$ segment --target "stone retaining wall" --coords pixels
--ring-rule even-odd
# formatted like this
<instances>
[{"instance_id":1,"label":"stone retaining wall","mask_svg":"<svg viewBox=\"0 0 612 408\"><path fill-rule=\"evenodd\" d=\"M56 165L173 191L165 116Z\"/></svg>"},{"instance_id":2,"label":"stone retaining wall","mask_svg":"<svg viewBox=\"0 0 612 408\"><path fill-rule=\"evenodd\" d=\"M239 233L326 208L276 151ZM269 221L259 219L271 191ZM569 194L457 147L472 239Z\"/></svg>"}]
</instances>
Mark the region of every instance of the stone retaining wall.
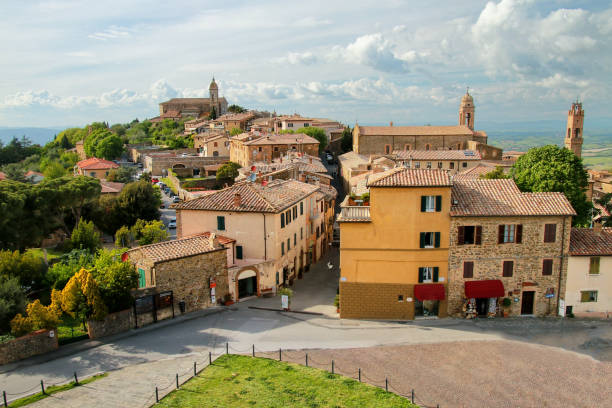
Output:
<instances>
[{"instance_id":1,"label":"stone retaining wall","mask_svg":"<svg viewBox=\"0 0 612 408\"><path fill-rule=\"evenodd\" d=\"M88 320L87 324L88 328L88 336L92 339L108 336L129 330L135 326L134 318L132 309L127 309L125 310L107 315L104 321Z\"/></svg>"},{"instance_id":2,"label":"stone retaining wall","mask_svg":"<svg viewBox=\"0 0 612 408\"><path fill-rule=\"evenodd\" d=\"M27 358L36 355L47 353L58 348L58 341L57 330L39 330L18 338L0 344L0 365L6 364Z\"/></svg>"}]
</instances>

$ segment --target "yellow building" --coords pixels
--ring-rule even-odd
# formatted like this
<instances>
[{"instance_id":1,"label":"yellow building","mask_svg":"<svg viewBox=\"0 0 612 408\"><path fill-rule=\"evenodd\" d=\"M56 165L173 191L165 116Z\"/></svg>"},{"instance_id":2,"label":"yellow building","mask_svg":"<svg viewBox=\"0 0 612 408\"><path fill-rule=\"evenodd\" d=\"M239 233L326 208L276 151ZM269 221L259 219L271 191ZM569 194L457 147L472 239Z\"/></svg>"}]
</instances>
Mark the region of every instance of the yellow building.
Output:
<instances>
[{"instance_id":1,"label":"yellow building","mask_svg":"<svg viewBox=\"0 0 612 408\"><path fill-rule=\"evenodd\" d=\"M420 316L447 316L446 285L448 278L448 257L450 222L451 188L452 182L447 172L437 169L419 169L396 168L374 175L369 182L370 194L369 203L354 203L349 197L343 203L338 221L340 225L340 318L413 319Z\"/></svg>"}]
</instances>

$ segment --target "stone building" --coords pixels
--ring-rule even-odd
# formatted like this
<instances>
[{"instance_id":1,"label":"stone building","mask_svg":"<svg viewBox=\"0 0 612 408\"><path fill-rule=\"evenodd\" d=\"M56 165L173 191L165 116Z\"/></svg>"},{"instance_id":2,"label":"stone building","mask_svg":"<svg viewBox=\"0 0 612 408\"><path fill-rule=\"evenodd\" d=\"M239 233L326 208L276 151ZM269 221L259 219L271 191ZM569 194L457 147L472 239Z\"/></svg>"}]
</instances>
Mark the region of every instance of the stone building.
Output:
<instances>
[{"instance_id":1,"label":"stone building","mask_svg":"<svg viewBox=\"0 0 612 408\"><path fill-rule=\"evenodd\" d=\"M401 166L409 168L434 168L446 170L453 174L471 169L477 166L481 161L481 156L478 151L466 150L406 150L402 151L394 151L391 159Z\"/></svg>"},{"instance_id":2,"label":"stone building","mask_svg":"<svg viewBox=\"0 0 612 408\"><path fill-rule=\"evenodd\" d=\"M217 116L226 114L228 105L227 100L223 97L219 97L219 91L218 86L213 76L212 82L209 87L209 98L174 98L168 101L159 104L160 112L160 116L156 118L151 119L152 122L160 121L164 119L170 119L177 120L186 117L200 118L209 116L213 109L214 109Z\"/></svg>"},{"instance_id":3,"label":"stone building","mask_svg":"<svg viewBox=\"0 0 612 408\"><path fill-rule=\"evenodd\" d=\"M230 143L230 160L239 164L244 167L248 167L254 162L271 162L290 152L307 154L313 156L318 156L319 141L311 137L304 134L268 134L255 132L241 134L231 138Z\"/></svg>"},{"instance_id":4,"label":"stone building","mask_svg":"<svg viewBox=\"0 0 612 408\"><path fill-rule=\"evenodd\" d=\"M479 151L483 159L490 159L499 160L502 156L502 149L487 145L487 132L474 130L475 108L472 96L467 92L462 99L459 112L459 124L454 126L393 126L392 122L387 126L361 126L356 124L353 130L353 151L358 154L370 155L375 154L390 154L394 151L409 150L472 150Z\"/></svg>"},{"instance_id":5,"label":"stone building","mask_svg":"<svg viewBox=\"0 0 612 408\"><path fill-rule=\"evenodd\" d=\"M118 164L114 162L94 157L77 162L74 168L74 175L83 175L93 177L100 179L105 179L109 175L111 170L119 168Z\"/></svg>"},{"instance_id":6,"label":"stone building","mask_svg":"<svg viewBox=\"0 0 612 408\"><path fill-rule=\"evenodd\" d=\"M216 132L214 133L202 133L193 136L194 143L194 147L201 156L208 157L230 157L230 138L226 132Z\"/></svg>"},{"instance_id":7,"label":"stone building","mask_svg":"<svg viewBox=\"0 0 612 408\"><path fill-rule=\"evenodd\" d=\"M465 317L464 307L467 299L473 299L469 308L479 315L495 315L501 311L500 302L506 297L511 300L509 315L557 315L560 300L564 301L572 216L576 213L563 193L522 193L511 179L486 180L456 176L452 188L452 203L450 211L449 282L448 310L450 315Z\"/></svg>"},{"instance_id":8,"label":"stone building","mask_svg":"<svg viewBox=\"0 0 612 408\"><path fill-rule=\"evenodd\" d=\"M190 177L199 175L205 173L204 166L224 163L228 161L228 156L206 157L188 153L179 154L172 151L160 151L146 154L142 157L144 171L148 172L153 176L162 176L165 170L170 169L175 170L180 177Z\"/></svg>"},{"instance_id":9,"label":"stone building","mask_svg":"<svg viewBox=\"0 0 612 408\"><path fill-rule=\"evenodd\" d=\"M139 274L139 289L149 289L149 292L159 293L172 290L176 311L180 302L185 302L187 312L215 305L229 293L228 280L228 248L234 240L212 234L199 234L170 241L133 248L127 252L127 258L136 267ZM213 293L211 286L215 286Z\"/></svg>"},{"instance_id":10,"label":"stone building","mask_svg":"<svg viewBox=\"0 0 612 408\"><path fill-rule=\"evenodd\" d=\"M572 108L568 111L567 130L565 138L565 147L574 152L576 156L581 157L581 153L583 141L584 112L582 108L582 103L577 101L572 104Z\"/></svg>"},{"instance_id":11,"label":"stone building","mask_svg":"<svg viewBox=\"0 0 612 408\"><path fill-rule=\"evenodd\" d=\"M212 121L213 126L217 125L222 128L228 133L235 129L247 130L248 125L255 117L255 113L251 111L240 113L227 113L218 117L218 118Z\"/></svg>"},{"instance_id":12,"label":"stone building","mask_svg":"<svg viewBox=\"0 0 612 408\"><path fill-rule=\"evenodd\" d=\"M602 228L600 223L595 223L593 228L572 228L570 243L570 254L568 266L567 288L565 294L566 314L573 314L578 317L593 317L608 318L612 317L612 228Z\"/></svg>"}]
</instances>

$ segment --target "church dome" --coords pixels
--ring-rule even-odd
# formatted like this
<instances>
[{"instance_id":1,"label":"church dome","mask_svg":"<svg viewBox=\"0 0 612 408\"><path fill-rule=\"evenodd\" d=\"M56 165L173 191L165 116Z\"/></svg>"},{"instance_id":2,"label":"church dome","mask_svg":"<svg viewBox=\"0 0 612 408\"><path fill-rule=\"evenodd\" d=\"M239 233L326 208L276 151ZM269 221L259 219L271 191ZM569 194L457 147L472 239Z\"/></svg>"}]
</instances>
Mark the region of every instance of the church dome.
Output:
<instances>
[{"instance_id":1,"label":"church dome","mask_svg":"<svg viewBox=\"0 0 612 408\"><path fill-rule=\"evenodd\" d=\"M462 98L461 102L462 104L473 103L473 98L466 90L466 93Z\"/></svg>"},{"instance_id":2,"label":"church dome","mask_svg":"<svg viewBox=\"0 0 612 408\"><path fill-rule=\"evenodd\" d=\"M218 89L218 86L215 81L214 76L212 80L212 81L209 87L209 91L211 89Z\"/></svg>"}]
</instances>

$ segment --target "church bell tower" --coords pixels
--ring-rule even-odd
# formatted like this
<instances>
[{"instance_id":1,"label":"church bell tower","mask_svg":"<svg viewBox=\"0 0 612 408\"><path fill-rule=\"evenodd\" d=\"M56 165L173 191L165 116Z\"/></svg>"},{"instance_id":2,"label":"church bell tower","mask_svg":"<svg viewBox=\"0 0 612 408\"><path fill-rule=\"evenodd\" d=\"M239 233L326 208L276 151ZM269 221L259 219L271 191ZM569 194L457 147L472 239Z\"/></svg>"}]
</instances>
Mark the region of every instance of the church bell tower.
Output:
<instances>
[{"instance_id":1,"label":"church bell tower","mask_svg":"<svg viewBox=\"0 0 612 408\"><path fill-rule=\"evenodd\" d=\"M577 100L576 102L572 103L572 107L568 112L567 130L565 140L565 147L570 150L573 151L576 156L581 157L581 153L583 141L583 132L584 112L582 108L582 103Z\"/></svg>"},{"instance_id":2,"label":"church bell tower","mask_svg":"<svg viewBox=\"0 0 612 408\"><path fill-rule=\"evenodd\" d=\"M459 125L463 125L468 126L472 130L474 130L475 108L473 97L469 93L469 88L465 94L462 98L460 107L459 112Z\"/></svg>"},{"instance_id":3,"label":"church bell tower","mask_svg":"<svg viewBox=\"0 0 612 408\"><path fill-rule=\"evenodd\" d=\"M221 115L220 110L218 92L218 86L215 81L214 77L213 75L212 81L209 87L210 101L211 110L214 107L215 110L217 115Z\"/></svg>"}]
</instances>

